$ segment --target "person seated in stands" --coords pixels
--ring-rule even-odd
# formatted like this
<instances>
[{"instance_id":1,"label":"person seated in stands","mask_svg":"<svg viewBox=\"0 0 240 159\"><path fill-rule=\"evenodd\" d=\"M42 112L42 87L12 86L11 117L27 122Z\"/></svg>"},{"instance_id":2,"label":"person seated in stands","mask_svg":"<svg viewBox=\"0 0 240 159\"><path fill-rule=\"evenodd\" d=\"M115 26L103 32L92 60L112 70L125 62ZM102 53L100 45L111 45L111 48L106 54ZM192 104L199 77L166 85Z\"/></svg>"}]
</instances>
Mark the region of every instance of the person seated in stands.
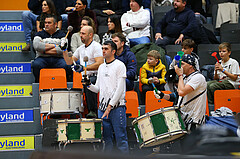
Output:
<instances>
[{"instance_id":1,"label":"person seated in stands","mask_svg":"<svg viewBox=\"0 0 240 159\"><path fill-rule=\"evenodd\" d=\"M112 40L117 46L117 51L115 54L115 58L121 61L125 64L127 71L126 86L126 90L129 91L134 89L134 81L136 76L137 68L137 61L135 56L133 52L131 52L129 47L126 44L125 46L126 40L126 39L124 35L122 33L118 32L112 35Z\"/></svg>"},{"instance_id":2,"label":"person seated in stands","mask_svg":"<svg viewBox=\"0 0 240 159\"><path fill-rule=\"evenodd\" d=\"M76 0L76 2L75 7L70 8L74 12L69 13L68 16L68 25L73 27L73 29L69 34L69 41L71 38L72 34L73 34L80 31L80 30L82 19L84 16L88 16L93 19L93 20L95 24L96 29L97 29L97 25L96 14L91 10L87 8L88 2L87 0Z\"/></svg>"},{"instance_id":3,"label":"person seated in stands","mask_svg":"<svg viewBox=\"0 0 240 159\"><path fill-rule=\"evenodd\" d=\"M65 34L63 31L58 29L57 26L57 22L56 18L52 15L48 15L45 19L45 23L44 24L45 26L43 30L37 33L36 34L33 41L33 46L36 51L36 59L32 62L33 73L35 77L35 82L37 83L39 82L39 78L40 70L43 68L63 68L67 69L67 65L63 57L63 51L61 50L65 50L67 46L60 44L66 43Z\"/></svg>"},{"instance_id":4,"label":"person seated in stands","mask_svg":"<svg viewBox=\"0 0 240 159\"><path fill-rule=\"evenodd\" d=\"M57 17L57 27L60 31L62 27L62 18L56 11L55 6L52 0L44 0L42 3L42 11L41 15L37 17L36 25L37 31L37 32L42 31L45 26L45 19L48 15L52 15L56 17Z\"/></svg>"},{"instance_id":5,"label":"person seated in stands","mask_svg":"<svg viewBox=\"0 0 240 159\"><path fill-rule=\"evenodd\" d=\"M95 12L98 20L99 25L107 25L107 20L108 16L113 15L121 15L123 14L122 9L122 1L120 0L91 0L90 8Z\"/></svg>"},{"instance_id":6,"label":"person seated in stands","mask_svg":"<svg viewBox=\"0 0 240 159\"><path fill-rule=\"evenodd\" d=\"M43 0L29 0L28 5L28 7L30 11L23 11L22 15L24 32L25 36L25 40L27 45L21 50L24 51L30 51L30 47L31 35L32 30L36 31L35 30L35 28L37 17L41 14L42 10L42 4ZM64 28L66 28L67 24L67 14L63 14L65 13L65 8L73 5L72 2L74 0L53 0L54 3L58 13L61 14L62 19Z\"/></svg>"},{"instance_id":7,"label":"person seated in stands","mask_svg":"<svg viewBox=\"0 0 240 159\"><path fill-rule=\"evenodd\" d=\"M104 34L102 38L102 44L106 41L112 40L112 34L117 33L117 32L122 33L122 30L120 18L118 15L110 15L108 18L108 29L107 33ZM126 42L125 44L129 46L130 44L129 40L130 39L126 38ZM127 35L123 33L125 37Z\"/></svg>"},{"instance_id":8,"label":"person seated in stands","mask_svg":"<svg viewBox=\"0 0 240 159\"><path fill-rule=\"evenodd\" d=\"M154 83L154 84L158 90L160 90L165 91L164 86L166 82L165 80L166 68L164 64L162 64L160 57L160 53L154 49L147 54L147 62L142 66L142 70L140 75L140 79L143 85L142 86L142 90L144 98L144 102L145 100L145 95L147 91L152 91L153 89L152 83Z\"/></svg>"},{"instance_id":9,"label":"person seated in stands","mask_svg":"<svg viewBox=\"0 0 240 159\"><path fill-rule=\"evenodd\" d=\"M174 9L168 11L161 21L157 24L155 37L156 41L155 43L161 47L165 48L166 45L171 44L181 44L184 39L189 39L187 38L193 39L196 43L196 39L200 38L195 36L195 32L199 32L197 26L197 24L194 12L190 9L186 7L187 0L174 0L173 5ZM163 30L166 30L166 33L164 35Z\"/></svg>"},{"instance_id":10,"label":"person seated in stands","mask_svg":"<svg viewBox=\"0 0 240 159\"><path fill-rule=\"evenodd\" d=\"M100 43L100 39L98 35L96 33L96 29L95 24L93 20L93 19L88 16L84 16L82 19L81 24L81 29L84 26L90 26L92 27L94 31L93 40L99 43ZM80 31L78 32L73 34L71 38L71 51L74 52L75 52L77 48L84 44L81 39L80 35Z\"/></svg>"},{"instance_id":11,"label":"person seated in stands","mask_svg":"<svg viewBox=\"0 0 240 159\"><path fill-rule=\"evenodd\" d=\"M127 38L129 38L130 42L130 46L132 47L139 44L150 43L150 14L149 10L145 9L143 9L142 2L142 0L130 0L130 6L131 10L126 13L125 12L121 18L121 20L122 30L127 34Z\"/></svg>"},{"instance_id":12,"label":"person seated in stands","mask_svg":"<svg viewBox=\"0 0 240 159\"><path fill-rule=\"evenodd\" d=\"M231 51L231 47L230 43L226 42L224 42L219 45L219 54L221 58L221 60L215 64L214 80L212 81L208 81L207 84L207 95L209 104L214 104L214 94L215 90L221 90L234 89L238 87L236 80L238 79L238 75L240 75L239 64L235 59L231 58L230 57Z\"/></svg>"},{"instance_id":13,"label":"person seated in stands","mask_svg":"<svg viewBox=\"0 0 240 159\"><path fill-rule=\"evenodd\" d=\"M199 72L200 71L199 64L199 56L195 53L193 51L196 46L195 42L193 41L195 40L190 39L186 39L181 43L182 48L182 52L183 50L184 54L188 54L193 56L195 58L196 62L196 68ZM170 63L169 69L174 69L174 66L177 64L175 59L174 58L171 64Z\"/></svg>"}]
</instances>

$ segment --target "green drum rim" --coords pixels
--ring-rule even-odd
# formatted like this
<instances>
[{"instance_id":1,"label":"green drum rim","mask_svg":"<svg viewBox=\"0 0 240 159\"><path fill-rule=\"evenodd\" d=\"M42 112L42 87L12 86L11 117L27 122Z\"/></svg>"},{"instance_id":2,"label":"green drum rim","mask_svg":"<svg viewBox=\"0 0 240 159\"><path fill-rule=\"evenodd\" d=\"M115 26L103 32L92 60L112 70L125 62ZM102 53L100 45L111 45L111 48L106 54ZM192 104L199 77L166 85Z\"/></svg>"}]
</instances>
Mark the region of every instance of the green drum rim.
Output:
<instances>
[{"instance_id":1,"label":"green drum rim","mask_svg":"<svg viewBox=\"0 0 240 159\"><path fill-rule=\"evenodd\" d=\"M182 130L183 130L187 131L186 130L184 123L182 119L180 110L178 109L176 109L177 115L178 113L178 118L181 125Z\"/></svg>"},{"instance_id":2,"label":"green drum rim","mask_svg":"<svg viewBox=\"0 0 240 159\"><path fill-rule=\"evenodd\" d=\"M140 131L138 127L138 123L134 124L134 130L137 137L138 141L140 144L143 143L143 139L142 139Z\"/></svg>"}]
</instances>

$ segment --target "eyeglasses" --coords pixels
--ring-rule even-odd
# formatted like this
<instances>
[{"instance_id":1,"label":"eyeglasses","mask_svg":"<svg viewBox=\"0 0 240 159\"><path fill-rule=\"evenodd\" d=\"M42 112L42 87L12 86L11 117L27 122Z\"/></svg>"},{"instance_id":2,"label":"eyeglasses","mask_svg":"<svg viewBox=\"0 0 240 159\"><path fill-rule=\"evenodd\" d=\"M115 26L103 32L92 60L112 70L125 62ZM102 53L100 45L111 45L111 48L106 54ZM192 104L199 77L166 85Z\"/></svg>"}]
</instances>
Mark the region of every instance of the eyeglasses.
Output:
<instances>
[{"instance_id":1,"label":"eyeglasses","mask_svg":"<svg viewBox=\"0 0 240 159\"><path fill-rule=\"evenodd\" d=\"M82 5L82 3L75 3L78 5Z\"/></svg>"}]
</instances>

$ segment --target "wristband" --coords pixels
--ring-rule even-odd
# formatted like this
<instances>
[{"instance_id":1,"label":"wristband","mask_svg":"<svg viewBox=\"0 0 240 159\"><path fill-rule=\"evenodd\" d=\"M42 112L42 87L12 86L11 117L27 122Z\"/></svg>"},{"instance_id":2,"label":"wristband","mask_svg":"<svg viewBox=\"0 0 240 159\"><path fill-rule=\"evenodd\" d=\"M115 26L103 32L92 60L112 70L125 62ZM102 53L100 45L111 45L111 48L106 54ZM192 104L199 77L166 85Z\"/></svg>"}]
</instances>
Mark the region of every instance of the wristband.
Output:
<instances>
[{"instance_id":1,"label":"wristband","mask_svg":"<svg viewBox=\"0 0 240 159\"><path fill-rule=\"evenodd\" d=\"M56 44L54 44L54 45L56 49Z\"/></svg>"},{"instance_id":2,"label":"wristband","mask_svg":"<svg viewBox=\"0 0 240 159\"><path fill-rule=\"evenodd\" d=\"M164 97L164 93L162 91L159 95L161 99Z\"/></svg>"},{"instance_id":3,"label":"wristband","mask_svg":"<svg viewBox=\"0 0 240 159\"><path fill-rule=\"evenodd\" d=\"M63 49L64 52L67 51L67 47L64 51Z\"/></svg>"},{"instance_id":4,"label":"wristband","mask_svg":"<svg viewBox=\"0 0 240 159\"><path fill-rule=\"evenodd\" d=\"M224 70L223 68L222 73L224 73L225 69Z\"/></svg>"},{"instance_id":5,"label":"wristband","mask_svg":"<svg viewBox=\"0 0 240 159\"><path fill-rule=\"evenodd\" d=\"M177 77L183 76L183 74L182 74Z\"/></svg>"},{"instance_id":6,"label":"wristband","mask_svg":"<svg viewBox=\"0 0 240 159\"><path fill-rule=\"evenodd\" d=\"M73 12L75 8L72 8L72 10Z\"/></svg>"}]
</instances>

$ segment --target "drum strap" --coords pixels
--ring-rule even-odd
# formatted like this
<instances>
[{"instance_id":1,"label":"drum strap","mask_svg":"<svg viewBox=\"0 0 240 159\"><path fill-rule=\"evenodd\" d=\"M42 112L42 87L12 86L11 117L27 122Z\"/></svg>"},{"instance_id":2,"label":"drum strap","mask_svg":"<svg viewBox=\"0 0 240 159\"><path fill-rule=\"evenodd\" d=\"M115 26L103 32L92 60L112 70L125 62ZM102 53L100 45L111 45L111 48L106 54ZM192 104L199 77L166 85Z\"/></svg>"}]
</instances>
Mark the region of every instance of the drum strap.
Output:
<instances>
[{"instance_id":1,"label":"drum strap","mask_svg":"<svg viewBox=\"0 0 240 159\"><path fill-rule=\"evenodd\" d=\"M184 98L183 96L180 102L178 107L180 108L188 104L203 94L206 90L205 88L205 90L191 99L183 104L184 105L181 105L183 101L183 97ZM188 78L191 74L193 76L201 72L197 71L194 71L196 72L193 72L187 76L184 77L184 79Z\"/></svg>"},{"instance_id":2,"label":"drum strap","mask_svg":"<svg viewBox=\"0 0 240 159\"><path fill-rule=\"evenodd\" d=\"M206 90L205 88L205 90L191 99L183 104L181 107L181 105L184 97L182 98L179 104L179 108L184 106L188 104L203 94Z\"/></svg>"}]
</instances>

